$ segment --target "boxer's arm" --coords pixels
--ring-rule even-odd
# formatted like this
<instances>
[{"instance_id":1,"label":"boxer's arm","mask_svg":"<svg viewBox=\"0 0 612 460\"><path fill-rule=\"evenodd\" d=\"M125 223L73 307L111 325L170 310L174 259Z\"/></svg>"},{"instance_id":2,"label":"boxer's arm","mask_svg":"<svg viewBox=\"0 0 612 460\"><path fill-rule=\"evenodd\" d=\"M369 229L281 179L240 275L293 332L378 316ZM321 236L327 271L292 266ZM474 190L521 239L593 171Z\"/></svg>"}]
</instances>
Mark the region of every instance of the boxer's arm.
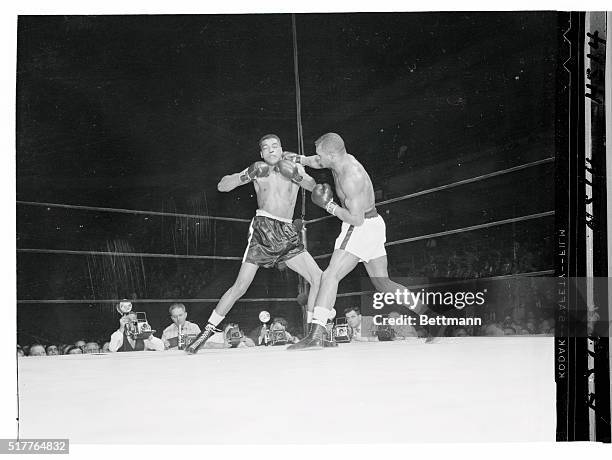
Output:
<instances>
[{"instance_id":1,"label":"boxer's arm","mask_svg":"<svg viewBox=\"0 0 612 460\"><path fill-rule=\"evenodd\" d=\"M242 185L242 181L240 179L240 173L233 174L229 174L221 179L217 185L217 189L221 192L230 192L241 185Z\"/></svg>"},{"instance_id":2,"label":"boxer's arm","mask_svg":"<svg viewBox=\"0 0 612 460\"><path fill-rule=\"evenodd\" d=\"M228 192L248 182L243 182L240 178L243 172L239 172L233 174L224 176L220 181L217 186L218 191L223 192Z\"/></svg>"},{"instance_id":3,"label":"boxer's arm","mask_svg":"<svg viewBox=\"0 0 612 460\"><path fill-rule=\"evenodd\" d=\"M320 163L319 155L315 155L309 156L301 155L291 152L284 152L283 157L284 158L299 164L315 169L323 169L323 167Z\"/></svg>"},{"instance_id":4,"label":"boxer's arm","mask_svg":"<svg viewBox=\"0 0 612 460\"><path fill-rule=\"evenodd\" d=\"M255 181L259 178L268 176L270 172L270 167L263 161L257 161L240 172L222 178L217 187L219 191L224 192L230 191L243 184Z\"/></svg>"},{"instance_id":5,"label":"boxer's arm","mask_svg":"<svg viewBox=\"0 0 612 460\"><path fill-rule=\"evenodd\" d=\"M301 159L301 164L310 167L314 169L323 169L323 167L320 162L320 158L319 155L313 155L311 156L303 156Z\"/></svg>"},{"instance_id":6,"label":"boxer's arm","mask_svg":"<svg viewBox=\"0 0 612 460\"><path fill-rule=\"evenodd\" d=\"M360 191L359 186L359 181L355 180L347 180L342 185L342 189L346 196L343 207L338 206L334 213L334 215L344 222L356 226L360 226L364 223L365 217L365 209L362 202L359 198Z\"/></svg>"},{"instance_id":7,"label":"boxer's arm","mask_svg":"<svg viewBox=\"0 0 612 460\"><path fill-rule=\"evenodd\" d=\"M306 173L304 168L301 164L297 164L298 171L301 176L302 176L302 180L300 181L299 185L305 189L311 192L316 184L315 180L310 176Z\"/></svg>"}]
</instances>

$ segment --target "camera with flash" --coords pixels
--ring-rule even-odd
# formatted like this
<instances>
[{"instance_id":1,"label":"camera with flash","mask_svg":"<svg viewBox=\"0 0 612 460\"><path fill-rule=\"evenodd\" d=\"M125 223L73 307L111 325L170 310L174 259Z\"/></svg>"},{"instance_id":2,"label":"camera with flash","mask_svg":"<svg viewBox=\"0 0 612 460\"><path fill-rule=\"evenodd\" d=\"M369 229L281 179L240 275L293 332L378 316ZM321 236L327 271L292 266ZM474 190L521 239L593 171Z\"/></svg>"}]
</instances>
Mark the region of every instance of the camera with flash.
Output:
<instances>
[{"instance_id":1,"label":"camera with flash","mask_svg":"<svg viewBox=\"0 0 612 460\"><path fill-rule=\"evenodd\" d=\"M124 316L128 315L129 321L125 326L127 333L133 340L140 339L147 339L155 332L148 323L145 312L132 312L132 303L128 301L121 301L116 307L117 311ZM129 317L131 315L135 315L136 319Z\"/></svg>"},{"instance_id":2,"label":"camera with flash","mask_svg":"<svg viewBox=\"0 0 612 460\"><path fill-rule=\"evenodd\" d=\"M281 329L272 329L268 331L270 337L269 341L271 345L286 345L288 342L287 335L285 330L284 327Z\"/></svg>"},{"instance_id":3,"label":"camera with flash","mask_svg":"<svg viewBox=\"0 0 612 460\"><path fill-rule=\"evenodd\" d=\"M226 337L228 342L232 348L237 348L242 340L243 335L240 330L238 325L232 323L226 330Z\"/></svg>"},{"instance_id":4,"label":"camera with flash","mask_svg":"<svg viewBox=\"0 0 612 460\"><path fill-rule=\"evenodd\" d=\"M331 337L335 342L340 343L346 343L351 342L353 333L352 328L348 324L348 320L345 318L337 318L332 328L331 333Z\"/></svg>"}]
</instances>

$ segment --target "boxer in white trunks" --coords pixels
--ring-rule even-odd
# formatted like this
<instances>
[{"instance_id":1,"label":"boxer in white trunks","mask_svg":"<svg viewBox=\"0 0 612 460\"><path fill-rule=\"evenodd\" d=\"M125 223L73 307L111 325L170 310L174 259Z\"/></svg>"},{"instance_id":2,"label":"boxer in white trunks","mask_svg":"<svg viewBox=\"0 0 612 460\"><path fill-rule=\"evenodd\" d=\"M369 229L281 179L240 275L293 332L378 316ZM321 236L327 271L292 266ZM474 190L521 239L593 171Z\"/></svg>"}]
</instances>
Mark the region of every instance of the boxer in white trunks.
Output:
<instances>
[{"instance_id":1,"label":"boxer in white trunks","mask_svg":"<svg viewBox=\"0 0 612 460\"><path fill-rule=\"evenodd\" d=\"M342 138L336 133L327 133L315 141L316 155L308 156L289 154L284 158L315 169L327 168L331 170L334 178L336 192L341 204L334 202L331 187L327 184L317 184L312 191L312 201L343 222L340 234L336 240L334 250L328 268L322 273L319 290L314 305L313 319L308 335L301 341L287 348L292 350L321 347L325 336L324 332L329 313L335 303L339 282L362 261L374 286L380 292L392 292L408 290L407 288L389 279L385 246L386 238L386 227L383 219L376 211L374 190L370 177L364 168L355 157L347 152ZM414 315L435 315L425 304L407 306Z\"/></svg>"}]
</instances>

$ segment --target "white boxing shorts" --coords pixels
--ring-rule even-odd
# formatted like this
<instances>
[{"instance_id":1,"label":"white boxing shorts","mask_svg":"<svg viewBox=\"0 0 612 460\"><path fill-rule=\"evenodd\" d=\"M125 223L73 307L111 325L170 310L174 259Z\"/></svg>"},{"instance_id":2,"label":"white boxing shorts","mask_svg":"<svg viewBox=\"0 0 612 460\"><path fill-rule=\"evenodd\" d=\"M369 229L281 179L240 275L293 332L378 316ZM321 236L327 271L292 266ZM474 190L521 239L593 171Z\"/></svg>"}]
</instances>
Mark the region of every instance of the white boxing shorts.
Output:
<instances>
[{"instance_id":1,"label":"white boxing shorts","mask_svg":"<svg viewBox=\"0 0 612 460\"><path fill-rule=\"evenodd\" d=\"M379 214L371 218L365 218L364 223L360 226L354 226L347 223L343 222L340 234L336 239L334 249L342 249L358 257L360 261L366 263L373 259L386 255L385 245L386 239L386 226L384 220Z\"/></svg>"}]
</instances>

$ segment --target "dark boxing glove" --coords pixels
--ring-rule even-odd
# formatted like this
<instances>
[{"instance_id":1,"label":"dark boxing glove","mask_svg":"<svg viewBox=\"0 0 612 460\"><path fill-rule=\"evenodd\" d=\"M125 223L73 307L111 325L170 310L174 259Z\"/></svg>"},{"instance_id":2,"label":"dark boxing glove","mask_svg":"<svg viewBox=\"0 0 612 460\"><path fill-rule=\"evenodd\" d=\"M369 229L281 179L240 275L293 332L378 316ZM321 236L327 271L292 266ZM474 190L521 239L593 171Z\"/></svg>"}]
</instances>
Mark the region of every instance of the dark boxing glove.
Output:
<instances>
[{"instance_id":1,"label":"dark boxing glove","mask_svg":"<svg viewBox=\"0 0 612 460\"><path fill-rule=\"evenodd\" d=\"M335 215L335 212L338 206L333 200L333 193L329 184L317 184L312 191L311 196L312 202L318 206L323 207L329 214Z\"/></svg>"},{"instance_id":2,"label":"dark boxing glove","mask_svg":"<svg viewBox=\"0 0 612 460\"><path fill-rule=\"evenodd\" d=\"M302 181L303 177L299 172L296 164L291 161L286 159L281 159L277 164L280 173L285 177L298 184Z\"/></svg>"},{"instance_id":3,"label":"dark boxing glove","mask_svg":"<svg viewBox=\"0 0 612 460\"><path fill-rule=\"evenodd\" d=\"M268 177L270 168L265 162L261 161L257 161L250 166L246 169L240 174L240 181L244 183L252 181L259 177Z\"/></svg>"}]
</instances>

